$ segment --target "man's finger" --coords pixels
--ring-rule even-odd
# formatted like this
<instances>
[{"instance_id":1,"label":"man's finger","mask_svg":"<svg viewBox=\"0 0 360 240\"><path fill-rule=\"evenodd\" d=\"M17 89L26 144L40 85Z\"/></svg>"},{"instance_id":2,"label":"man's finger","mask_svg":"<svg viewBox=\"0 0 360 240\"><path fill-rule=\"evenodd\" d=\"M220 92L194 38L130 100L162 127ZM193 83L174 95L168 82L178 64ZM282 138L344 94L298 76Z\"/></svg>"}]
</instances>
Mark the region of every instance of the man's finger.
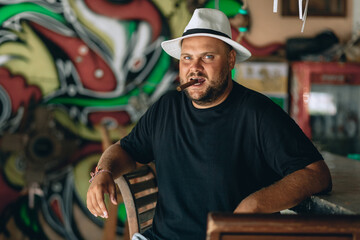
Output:
<instances>
[{"instance_id":1,"label":"man's finger","mask_svg":"<svg viewBox=\"0 0 360 240\"><path fill-rule=\"evenodd\" d=\"M96 194L97 209L97 213L104 218L107 218L108 217L108 213L105 205L104 197L104 193L102 192Z\"/></svg>"},{"instance_id":2,"label":"man's finger","mask_svg":"<svg viewBox=\"0 0 360 240\"><path fill-rule=\"evenodd\" d=\"M96 195L94 192L92 196L90 199L90 200L92 204L92 209L93 209L92 211L93 215L97 217L98 216L102 216L103 214L101 209L98 203L98 201L96 197Z\"/></svg>"},{"instance_id":3,"label":"man's finger","mask_svg":"<svg viewBox=\"0 0 360 240\"><path fill-rule=\"evenodd\" d=\"M87 201L86 199L87 205L87 207L90 212L96 217L97 217L97 214L95 213L93 205L89 192L88 191L87 197Z\"/></svg>"},{"instance_id":4,"label":"man's finger","mask_svg":"<svg viewBox=\"0 0 360 240\"><path fill-rule=\"evenodd\" d=\"M117 205L117 197L116 188L115 184L113 184L109 191L109 195L111 202L115 205Z\"/></svg>"}]
</instances>

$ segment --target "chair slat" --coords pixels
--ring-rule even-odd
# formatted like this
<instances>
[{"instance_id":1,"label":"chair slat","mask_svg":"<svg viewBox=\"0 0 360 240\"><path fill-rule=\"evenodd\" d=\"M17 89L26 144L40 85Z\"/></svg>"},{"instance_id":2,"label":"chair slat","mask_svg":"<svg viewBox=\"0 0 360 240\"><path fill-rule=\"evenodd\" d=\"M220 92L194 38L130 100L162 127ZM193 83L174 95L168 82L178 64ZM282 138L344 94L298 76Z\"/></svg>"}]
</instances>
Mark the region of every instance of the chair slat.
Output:
<instances>
[{"instance_id":1,"label":"chair slat","mask_svg":"<svg viewBox=\"0 0 360 240\"><path fill-rule=\"evenodd\" d=\"M152 224L151 222L150 224L140 229L140 233L143 233L147 230L151 228Z\"/></svg>"},{"instance_id":2,"label":"chair slat","mask_svg":"<svg viewBox=\"0 0 360 240\"><path fill-rule=\"evenodd\" d=\"M136 208L140 208L141 207L157 201L157 192L150 194L137 199L135 199L135 204Z\"/></svg>"},{"instance_id":3,"label":"chair slat","mask_svg":"<svg viewBox=\"0 0 360 240\"><path fill-rule=\"evenodd\" d=\"M132 172L128 173L125 175L123 176L126 177L127 179L131 179L147 175L150 171L151 173L150 167L141 167L137 169Z\"/></svg>"},{"instance_id":4,"label":"chair slat","mask_svg":"<svg viewBox=\"0 0 360 240\"><path fill-rule=\"evenodd\" d=\"M151 208L153 209L150 209L140 214L139 215L139 220L140 224L145 222L153 218L155 213L155 208Z\"/></svg>"},{"instance_id":5,"label":"chair slat","mask_svg":"<svg viewBox=\"0 0 360 240\"><path fill-rule=\"evenodd\" d=\"M135 194L142 191L152 188L154 188L158 185L157 184L154 178L146 181L135 183L130 186L132 193Z\"/></svg>"}]
</instances>

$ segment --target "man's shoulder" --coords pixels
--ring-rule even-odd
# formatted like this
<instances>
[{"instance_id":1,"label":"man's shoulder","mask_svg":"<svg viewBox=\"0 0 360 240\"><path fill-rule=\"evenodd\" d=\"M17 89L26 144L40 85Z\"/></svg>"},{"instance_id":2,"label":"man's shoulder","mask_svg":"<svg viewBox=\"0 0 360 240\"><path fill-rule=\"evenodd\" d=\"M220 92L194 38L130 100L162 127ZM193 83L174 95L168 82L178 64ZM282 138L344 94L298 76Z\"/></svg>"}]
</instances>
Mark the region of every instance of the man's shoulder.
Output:
<instances>
[{"instance_id":1,"label":"man's shoulder","mask_svg":"<svg viewBox=\"0 0 360 240\"><path fill-rule=\"evenodd\" d=\"M176 107L176 105L180 103L181 96L182 94L174 90L169 90L162 95L151 105L150 109L152 109L152 111L163 111L168 108Z\"/></svg>"},{"instance_id":2,"label":"man's shoulder","mask_svg":"<svg viewBox=\"0 0 360 240\"><path fill-rule=\"evenodd\" d=\"M268 107L273 105L274 103L268 97L263 94L248 88L236 82L235 81L234 88L234 94L236 98L240 98L242 100L241 102L246 108L254 110L268 108Z\"/></svg>"},{"instance_id":3,"label":"man's shoulder","mask_svg":"<svg viewBox=\"0 0 360 240\"><path fill-rule=\"evenodd\" d=\"M164 100L164 99L166 100L177 99L181 97L181 95L178 91L174 90L168 90L168 91L164 93L160 99Z\"/></svg>"},{"instance_id":4,"label":"man's shoulder","mask_svg":"<svg viewBox=\"0 0 360 240\"><path fill-rule=\"evenodd\" d=\"M175 103L179 102L180 99L182 94L174 90L170 90L166 92L155 102L158 104L163 105L161 106L171 105Z\"/></svg>"}]
</instances>

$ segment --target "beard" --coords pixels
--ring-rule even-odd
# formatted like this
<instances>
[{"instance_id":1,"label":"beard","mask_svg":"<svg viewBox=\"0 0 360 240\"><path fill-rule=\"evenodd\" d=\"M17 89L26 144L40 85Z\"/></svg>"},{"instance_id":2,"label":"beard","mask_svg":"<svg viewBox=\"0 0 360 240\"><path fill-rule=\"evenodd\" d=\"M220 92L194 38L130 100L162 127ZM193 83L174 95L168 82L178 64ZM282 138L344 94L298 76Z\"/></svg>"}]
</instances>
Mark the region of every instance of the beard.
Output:
<instances>
[{"instance_id":1,"label":"beard","mask_svg":"<svg viewBox=\"0 0 360 240\"><path fill-rule=\"evenodd\" d=\"M229 71L227 67L226 67L218 74L219 75L214 77L213 81L209 81L210 83L208 87L207 87L202 95L197 98L193 98L190 94L188 89L184 89L185 93L189 99L198 105L203 106L209 105L210 104L216 100L221 96L222 96L226 89L227 89L229 76ZM196 75L199 77L207 77L203 74L200 73Z\"/></svg>"}]
</instances>

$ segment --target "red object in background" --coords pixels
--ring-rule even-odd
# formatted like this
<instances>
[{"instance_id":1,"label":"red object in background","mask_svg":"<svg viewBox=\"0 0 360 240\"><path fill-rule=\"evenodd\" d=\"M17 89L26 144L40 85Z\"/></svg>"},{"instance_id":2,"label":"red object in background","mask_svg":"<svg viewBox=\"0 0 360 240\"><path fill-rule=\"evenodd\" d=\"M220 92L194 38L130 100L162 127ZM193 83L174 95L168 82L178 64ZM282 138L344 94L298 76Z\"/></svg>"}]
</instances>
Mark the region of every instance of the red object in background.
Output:
<instances>
[{"instance_id":1,"label":"red object in background","mask_svg":"<svg viewBox=\"0 0 360 240\"><path fill-rule=\"evenodd\" d=\"M290 113L291 117L293 118L308 137L311 138L311 131L309 107L309 99L311 88L311 84L338 85L355 85L360 86L360 64L354 63L321 62L295 62L291 64L291 70L292 72L290 81L291 86L290 95L291 96Z\"/></svg>"},{"instance_id":2,"label":"red object in background","mask_svg":"<svg viewBox=\"0 0 360 240\"><path fill-rule=\"evenodd\" d=\"M280 50L285 48L285 44L279 42L275 42L267 44L263 46L258 46L253 44L244 36L239 43L246 48L251 52L252 56L259 57L265 57L274 54ZM235 27L231 26L232 39L236 41L239 37L240 33Z\"/></svg>"},{"instance_id":3,"label":"red object in background","mask_svg":"<svg viewBox=\"0 0 360 240\"><path fill-rule=\"evenodd\" d=\"M282 49L284 49L285 45L281 43L274 42L263 46L257 46L249 42L246 38L247 37L243 37L240 43L242 45L246 48L251 52L252 56L259 57L263 57L271 55Z\"/></svg>"}]
</instances>

